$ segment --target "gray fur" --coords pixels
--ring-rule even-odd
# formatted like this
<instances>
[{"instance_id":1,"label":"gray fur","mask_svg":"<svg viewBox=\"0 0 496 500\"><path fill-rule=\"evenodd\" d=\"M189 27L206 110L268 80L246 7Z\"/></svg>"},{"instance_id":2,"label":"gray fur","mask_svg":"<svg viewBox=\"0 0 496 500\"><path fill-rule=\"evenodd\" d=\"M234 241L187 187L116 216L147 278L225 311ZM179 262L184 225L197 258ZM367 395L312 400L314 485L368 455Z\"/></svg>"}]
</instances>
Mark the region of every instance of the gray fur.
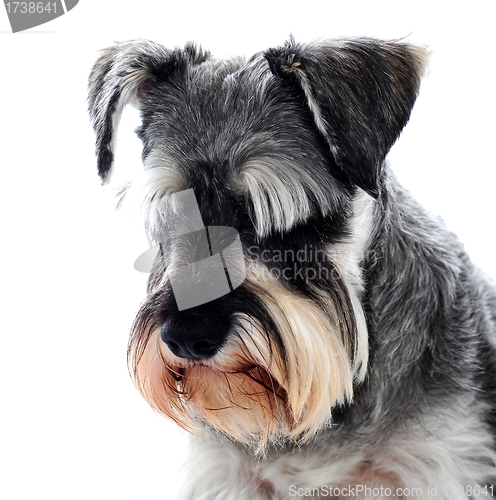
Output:
<instances>
[{"instance_id":1,"label":"gray fur","mask_svg":"<svg viewBox=\"0 0 496 500\"><path fill-rule=\"evenodd\" d=\"M472 264L459 240L439 220L424 210L399 184L384 159L409 118L425 70L426 50L405 43L353 38L301 45L292 41L251 58L220 61L192 45L173 51L147 41L130 42L105 50L89 77L89 106L97 138L98 173L105 182L113 160L112 142L120 111L129 102L140 108L142 123L137 133L143 142L144 188L138 194L144 206L147 226L158 235L170 209L163 195L193 186L205 225L231 226L239 231L248 264L261 264L272 272L294 262L263 261L262 256L311 244L328 252L323 262L298 262L300 266L320 266L332 271L332 279L306 284L296 277L281 281L286 290L325 306L322 294L340 311L322 327L322 336L339 322L351 363L360 362L366 377L355 376L354 398L335 405L325 424L304 443L283 439L268 444L262 457L246 446L206 426L191 455L189 479L180 500L271 500L293 498L292 488L317 488L331 484L343 488L355 484L420 488L402 498L427 498L431 487L439 487L435 498L451 499L486 498L466 488L496 488L496 285ZM250 315L264 325L269 349L279 349L283 356L294 356L271 321L269 310L262 309L263 293L255 294L253 277L222 302L196 311L190 318L177 312L163 262L173 268L178 258L172 245L162 245L164 260L156 265L149 282L149 295L137 317L131 342L139 346L130 359L134 371L150 340L160 325L179 325L187 336L206 324L227 325L229 316ZM366 197L364 221L357 224L359 201ZM224 333L227 340L238 334L231 324ZM361 328L357 306L365 313L366 325ZM354 498L386 497L355 492ZM312 498L330 498L320 491ZM367 355L359 354L368 341Z\"/></svg>"}]
</instances>

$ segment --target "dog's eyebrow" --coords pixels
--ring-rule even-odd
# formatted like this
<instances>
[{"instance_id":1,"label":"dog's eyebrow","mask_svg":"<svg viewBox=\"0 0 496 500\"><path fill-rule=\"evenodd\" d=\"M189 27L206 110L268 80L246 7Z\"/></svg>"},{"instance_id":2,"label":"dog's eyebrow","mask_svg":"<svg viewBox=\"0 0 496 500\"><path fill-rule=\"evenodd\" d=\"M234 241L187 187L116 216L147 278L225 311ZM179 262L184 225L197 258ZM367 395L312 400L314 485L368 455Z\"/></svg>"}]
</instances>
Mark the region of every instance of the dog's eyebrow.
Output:
<instances>
[{"instance_id":1,"label":"dog's eyebrow","mask_svg":"<svg viewBox=\"0 0 496 500\"><path fill-rule=\"evenodd\" d=\"M261 156L253 158L243 163L239 168L239 178L240 188L250 195L253 206L253 215L258 235L263 237L273 230L280 231L287 231L296 224L306 221L310 216L316 205L323 217L335 210L339 205L340 194L330 175L325 172L308 172L302 169L294 159L280 154L277 158L270 156Z\"/></svg>"}]
</instances>

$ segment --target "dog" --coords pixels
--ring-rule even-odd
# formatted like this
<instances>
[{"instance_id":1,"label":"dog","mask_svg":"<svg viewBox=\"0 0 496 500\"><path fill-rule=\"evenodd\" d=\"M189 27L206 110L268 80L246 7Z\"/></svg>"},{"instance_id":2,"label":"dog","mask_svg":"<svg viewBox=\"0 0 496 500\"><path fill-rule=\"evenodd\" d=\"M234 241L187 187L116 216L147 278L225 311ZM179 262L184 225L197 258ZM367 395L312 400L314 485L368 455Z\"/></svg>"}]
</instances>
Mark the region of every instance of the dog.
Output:
<instances>
[{"instance_id":1,"label":"dog","mask_svg":"<svg viewBox=\"0 0 496 500\"><path fill-rule=\"evenodd\" d=\"M139 109L142 122L136 132L143 144L143 172L121 190L118 203L130 203L142 212L146 229L158 249L151 271L146 296L131 330L128 357L134 384L151 407L192 433L192 450L181 500L257 500L303 498L399 498L478 499L496 495L496 285L472 264L457 238L414 200L393 175L385 158L410 117L427 65L429 50L406 42L356 38L299 43L292 37L282 45L247 58L217 59L194 43L173 50L143 39L120 43L103 51L90 73L88 104L96 139L97 170L104 184L111 177L116 129L123 109L129 103ZM175 283L191 291L230 268L239 274L236 286L181 308ZM198 233L215 227L232 229L231 237L224 231L204 259L215 259L232 243L237 251L184 277L200 258ZM188 203L176 197L188 193Z\"/></svg>"}]
</instances>

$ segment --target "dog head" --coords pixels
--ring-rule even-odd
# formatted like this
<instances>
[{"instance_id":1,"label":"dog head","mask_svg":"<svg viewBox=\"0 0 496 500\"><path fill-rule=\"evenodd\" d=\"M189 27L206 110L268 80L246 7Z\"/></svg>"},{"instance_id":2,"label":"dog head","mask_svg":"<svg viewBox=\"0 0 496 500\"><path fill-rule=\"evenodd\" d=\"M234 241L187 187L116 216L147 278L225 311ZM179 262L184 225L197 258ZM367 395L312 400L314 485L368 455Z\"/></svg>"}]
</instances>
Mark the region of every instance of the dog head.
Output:
<instances>
[{"instance_id":1,"label":"dog head","mask_svg":"<svg viewBox=\"0 0 496 500\"><path fill-rule=\"evenodd\" d=\"M89 110L97 137L96 150L99 176L106 183L112 168L115 131L123 108L130 102L140 110L142 122L137 132L143 144L143 175L126 189L123 197L139 197L147 228L160 246L160 257L156 259L149 279L148 294L133 325L129 348L130 369L137 388L152 407L192 432L200 432L204 425L262 451L267 444L289 440L302 443L330 423L332 408L352 402L353 388L366 377L368 356L367 327L361 304L362 282L361 266L374 222L375 199L380 197L385 157L409 118L425 66L426 50L403 43L363 39L339 40L303 45L290 40L285 45L245 59L218 60L191 44L173 51L145 40L126 42L104 50L91 72L89 84ZM183 207L173 195L193 189L201 222L207 227L233 228L238 236L244 279L223 296L186 309L179 307L173 283L184 281L185 268L199 259L190 249L206 236L197 228L174 235ZM214 274L229 266L219 258L208 269ZM222 232L218 245L226 247L228 237Z\"/></svg>"}]
</instances>

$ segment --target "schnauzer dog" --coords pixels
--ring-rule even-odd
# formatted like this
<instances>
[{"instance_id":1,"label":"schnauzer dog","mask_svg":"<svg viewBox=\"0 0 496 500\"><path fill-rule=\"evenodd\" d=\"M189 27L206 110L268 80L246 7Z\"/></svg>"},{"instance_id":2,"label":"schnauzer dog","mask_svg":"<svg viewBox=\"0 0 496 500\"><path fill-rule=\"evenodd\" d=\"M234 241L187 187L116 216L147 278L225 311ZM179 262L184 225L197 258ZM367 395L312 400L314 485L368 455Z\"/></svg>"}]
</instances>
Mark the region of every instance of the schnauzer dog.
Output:
<instances>
[{"instance_id":1,"label":"schnauzer dog","mask_svg":"<svg viewBox=\"0 0 496 500\"><path fill-rule=\"evenodd\" d=\"M140 110L142 122L136 131L143 144L143 171L120 191L120 202L134 201L144 215L146 229L158 246L145 299L131 331L128 362L135 385L151 407L194 434L188 479L181 500L249 500L301 498L409 498L474 499L492 497L496 489L496 285L472 264L459 241L438 219L430 215L400 186L384 158L409 119L426 65L428 50L404 42L357 38L302 44L290 41L249 58L216 59L192 43L174 51L146 40L129 41L104 50L89 78L89 109L95 133L99 176L106 183L112 170L115 132L123 108L130 102ZM211 277L231 268L228 290L181 307L178 288L207 290ZM209 230L206 264L187 271L201 259L193 249ZM193 209L180 201L180 193L193 194ZM227 228L214 244L214 227ZM196 209L196 223L187 226Z\"/></svg>"}]
</instances>

